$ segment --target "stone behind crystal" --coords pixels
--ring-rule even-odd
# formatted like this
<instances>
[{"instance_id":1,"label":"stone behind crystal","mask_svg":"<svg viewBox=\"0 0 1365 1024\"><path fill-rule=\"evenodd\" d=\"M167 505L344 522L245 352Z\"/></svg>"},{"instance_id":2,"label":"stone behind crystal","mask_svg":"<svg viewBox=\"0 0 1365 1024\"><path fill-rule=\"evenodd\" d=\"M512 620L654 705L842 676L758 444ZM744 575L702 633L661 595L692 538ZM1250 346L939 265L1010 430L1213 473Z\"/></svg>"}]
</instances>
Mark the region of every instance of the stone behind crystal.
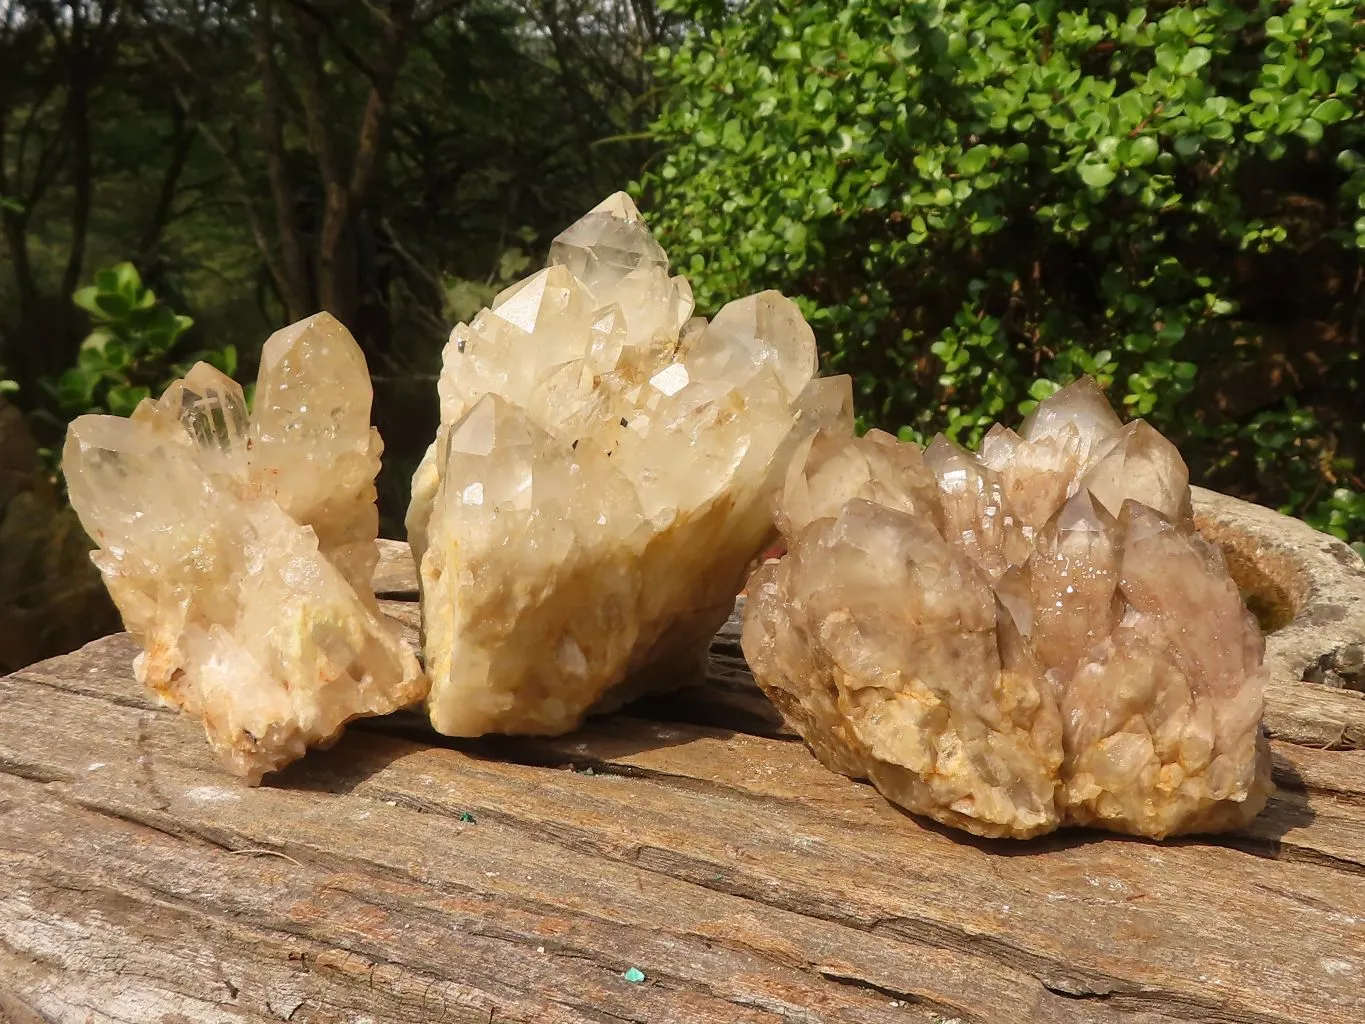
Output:
<instances>
[{"instance_id":1,"label":"stone behind crystal","mask_svg":"<svg viewBox=\"0 0 1365 1024\"><path fill-rule=\"evenodd\" d=\"M851 430L851 388L848 378L816 379L816 339L793 302L773 291L729 303L710 322L693 316L692 292L684 278L669 276L667 258L627 196L617 193L554 239L548 267L505 290L469 323L456 326L443 356L440 429L416 474L406 523L422 586L425 659L433 683L427 709L437 730L462 737L495 732L551 734L571 730L591 711L606 710L651 687L682 684L698 672L712 634L728 615L748 565L772 535L769 501L794 448L822 426Z\"/></svg>"},{"instance_id":2,"label":"stone behind crystal","mask_svg":"<svg viewBox=\"0 0 1365 1024\"><path fill-rule=\"evenodd\" d=\"M1018 433L993 427L976 457L940 436L924 452L876 432L856 440L846 431L821 431L796 448L776 510L789 552L750 579L743 648L760 685L827 766L869 780L898 805L979 835L1029 837L1071 822L1153 837L1239 827L1260 811L1271 790L1267 744L1259 729L1265 677L1261 636L1217 550L1198 537L1191 520L1187 470L1173 445L1142 420L1123 425L1088 377L1043 401Z\"/></svg>"},{"instance_id":3,"label":"stone behind crystal","mask_svg":"<svg viewBox=\"0 0 1365 1024\"><path fill-rule=\"evenodd\" d=\"M83 415L69 429L62 459L73 507L99 549L92 555L129 630L144 648L135 665L137 676L157 697L202 719L210 742L231 769L253 781L337 737L351 718L388 712L420 700L427 688L418 664L380 613L369 580L377 558L374 478L382 445L369 424L370 386L363 356L345 328L328 314L319 314L272 335L263 350L253 413L248 417L241 387L202 362L155 401L146 399L129 419Z\"/></svg>"}]
</instances>

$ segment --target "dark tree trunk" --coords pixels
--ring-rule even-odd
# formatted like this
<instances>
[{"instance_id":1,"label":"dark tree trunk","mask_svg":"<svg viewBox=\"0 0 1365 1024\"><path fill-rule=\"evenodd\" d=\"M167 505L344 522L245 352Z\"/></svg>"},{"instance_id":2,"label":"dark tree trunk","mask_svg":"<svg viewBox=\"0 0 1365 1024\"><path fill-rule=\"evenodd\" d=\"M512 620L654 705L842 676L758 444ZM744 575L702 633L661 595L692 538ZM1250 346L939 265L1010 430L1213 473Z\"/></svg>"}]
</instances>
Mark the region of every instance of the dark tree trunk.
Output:
<instances>
[{"instance_id":1,"label":"dark tree trunk","mask_svg":"<svg viewBox=\"0 0 1365 1024\"><path fill-rule=\"evenodd\" d=\"M295 213L296 194L287 170L283 124L285 113L285 102L275 55L274 6L270 0L262 0L253 27L257 64L260 73L263 99L260 116L260 129L274 209L283 276L277 283L289 320L297 320L311 313L313 305Z\"/></svg>"},{"instance_id":2,"label":"dark tree trunk","mask_svg":"<svg viewBox=\"0 0 1365 1024\"><path fill-rule=\"evenodd\" d=\"M141 268L155 263L163 234L173 218L175 203L181 179L193 148L195 133L182 108L177 105L172 109L173 125L170 140L171 155L163 174L156 201L144 227L137 246L137 262Z\"/></svg>"}]
</instances>

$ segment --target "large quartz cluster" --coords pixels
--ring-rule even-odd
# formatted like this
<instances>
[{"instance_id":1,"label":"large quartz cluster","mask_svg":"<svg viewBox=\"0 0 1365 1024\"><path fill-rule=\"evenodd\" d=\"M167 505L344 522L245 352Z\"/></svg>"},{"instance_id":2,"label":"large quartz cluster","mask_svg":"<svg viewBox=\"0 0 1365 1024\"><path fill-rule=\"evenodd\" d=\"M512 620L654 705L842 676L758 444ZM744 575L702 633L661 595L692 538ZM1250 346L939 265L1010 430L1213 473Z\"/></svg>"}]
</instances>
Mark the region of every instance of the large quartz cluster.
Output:
<instances>
[{"instance_id":1,"label":"large quartz cluster","mask_svg":"<svg viewBox=\"0 0 1365 1024\"><path fill-rule=\"evenodd\" d=\"M494 732L553 734L573 729L590 710L606 710L647 686L683 680L705 655L709 639L731 608L744 573L771 533L769 500L793 446L820 426L851 429L851 395L848 378L816 379L815 337L793 302L772 291L731 302L710 323L695 317L689 283L668 273L668 260L628 197L618 192L555 239L547 268L505 290L470 322L454 328L439 383L442 425L414 479L407 531L420 572L430 719L437 730L462 737Z\"/></svg>"},{"instance_id":2,"label":"large quartz cluster","mask_svg":"<svg viewBox=\"0 0 1365 1024\"><path fill-rule=\"evenodd\" d=\"M1141 419L1123 426L1094 382L1086 378L1041 403L1020 430L993 427L975 457L939 436L924 451L875 430L861 439L825 430L806 440L793 456L777 509L789 552L750 579L743 649L762 687L827 765L850 776L869 778L885 796L905 808L980 835L1029 837L1071 822L1155 837L1238 827L1262 809L1270 791L1268 750L1260 731L1264 680L1262 639L1218 551L1198 536L1192 523L1187 470L1174 446Z\"/></svg>"},{"instance_id":3,"label":"large quartz cluster","mask_svg":"<svg viewBox=\"0 0 1365 1024\"><path fill-rule=\"evenodd\" d=\"M210 742L231 769L253 781L339 736L347 720L386 713L421 700L427 687L416 660L380 613L369 581L378 556L374 481L383 444L369 423L371 386L363 355L345 328L325 312L281 330L265 342L251 416L237 383L203 362L156 400L145 399L130 418L82 415L69 426L63 461L72 504L99 549L92 555L131 633L144 647L135 664L136 675L157 697L202 719Z\"/></svg>"}]
</instances>

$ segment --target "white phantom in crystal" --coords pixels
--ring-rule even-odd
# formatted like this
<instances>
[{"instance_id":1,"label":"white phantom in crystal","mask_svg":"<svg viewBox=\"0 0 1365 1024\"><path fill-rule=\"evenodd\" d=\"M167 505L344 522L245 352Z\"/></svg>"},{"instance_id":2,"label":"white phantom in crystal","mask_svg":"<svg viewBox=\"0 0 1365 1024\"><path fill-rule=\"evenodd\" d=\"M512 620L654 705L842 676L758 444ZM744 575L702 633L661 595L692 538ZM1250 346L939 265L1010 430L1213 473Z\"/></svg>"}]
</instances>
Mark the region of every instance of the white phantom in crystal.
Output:
<instances>
[{"instance_id":1,"label":"white phantom in crystal","mask_svg":"<svg viewBox=\"0 0 1365 1024\"><path fill-rule=\"evenodd\" d=\"M324 312L275 333L263 348L253 412L249 415L240 386L203 362L156 400L145 399L130 418L82 415L69 428L62 459L73 507L99 548L92 556L128 628L145 649L134 664L138 678L154 695L202 719L210 742L233 771L252 780L336 739L351 718L387 713L422 700L427 687L416 659L380 612L369 582L378 557L374 478L383 444L370 423L371 386L363 355L345 328Z\"/></svg>"},{"instance_id":2,"label":"white phantom in crystal","mask_svg":"<svg viewBox=\"0 0 1365 1024\"><path fill-rule=\"evenodd\" d=\"M728 615L748 565L771 535L769 499L792 446L821 426L851 430L851 390L848 377L818 379L815 337L793 301L769 291L727 304L710 323L695 317L687 280L669 275L667 258L627 196L618 192L554 240L548 267L504 291L468 324L457 325L446 348L440 382L441 426L415 477L406 526L420 572L430 717L438 731L462 737L495 732L554 734L571 730L592 710L604 710L651 686L685 681L704 657L710 637Z\"/></svg>"}]
</instances>

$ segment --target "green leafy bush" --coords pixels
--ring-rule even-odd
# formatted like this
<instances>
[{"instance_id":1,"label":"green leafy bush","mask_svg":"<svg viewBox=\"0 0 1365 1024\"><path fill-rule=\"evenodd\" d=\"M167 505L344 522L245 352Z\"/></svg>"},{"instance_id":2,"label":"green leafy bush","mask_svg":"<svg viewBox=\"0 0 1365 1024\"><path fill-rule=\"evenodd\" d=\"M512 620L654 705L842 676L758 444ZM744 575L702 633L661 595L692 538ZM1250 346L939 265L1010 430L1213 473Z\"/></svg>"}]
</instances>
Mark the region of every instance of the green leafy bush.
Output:
<instances>
[{"instance_id":1,"label":"green leafy bush","mask_svg":"<svg viewBox=\"0 0 1365 1024\"><path fill-rule=\"evenodd\" d=\"M1346 541L1361 534L1361 524L1365 522L1365 494L1344 487L1334 489L1330 496L1320 501L1306 518L1317 528ZM1351 545L1365 559L1365 540L1355 540Z\"/></svg>"},{"instance_id":2,"label":"green leafy bush","mask_svg":"<svg viewBox=\"0 0 1365 1024\"><path fill-rule=\"evenodd\" d=\"M230 376L236 371L236 351L232 345L176 357L177 348L194 321L159 302L153 292L144 286L136 268L128 262L97 272L94 284L75 291L73 302L90 314L93 328L82 344L76 366L64 371L52 387L63 413L69 416L104 411L117 415L129 415L142 399L159 392L176 377L182 376L195 361L205 360Z\"/></svg>"},{"instance_id":3,"label":"green leafy bush","mask_svg":"<svg viewBox=\"0 0 1365 1024\"><path fill-rule=\"evenodd\" d=\"M1365 535L1361 504L1362 402L1359 336L1365 292L1365 25L1356 0L1130 3L856 0L838 5L755 1L734 10L703 2L690 6L702 29L656 60L670 97L653 129L667 155L643 183L665 241L694 282L703 310L764 285L800 296L821 340L826 367L855 375L864 419L917 438L940 428L968 443L997 418L1013 419L1064 380L1095 373L1132 414L1146 416L1180 443L1199 479L1283 507L1350 537Z\"/></svg>"}]
</instances>

